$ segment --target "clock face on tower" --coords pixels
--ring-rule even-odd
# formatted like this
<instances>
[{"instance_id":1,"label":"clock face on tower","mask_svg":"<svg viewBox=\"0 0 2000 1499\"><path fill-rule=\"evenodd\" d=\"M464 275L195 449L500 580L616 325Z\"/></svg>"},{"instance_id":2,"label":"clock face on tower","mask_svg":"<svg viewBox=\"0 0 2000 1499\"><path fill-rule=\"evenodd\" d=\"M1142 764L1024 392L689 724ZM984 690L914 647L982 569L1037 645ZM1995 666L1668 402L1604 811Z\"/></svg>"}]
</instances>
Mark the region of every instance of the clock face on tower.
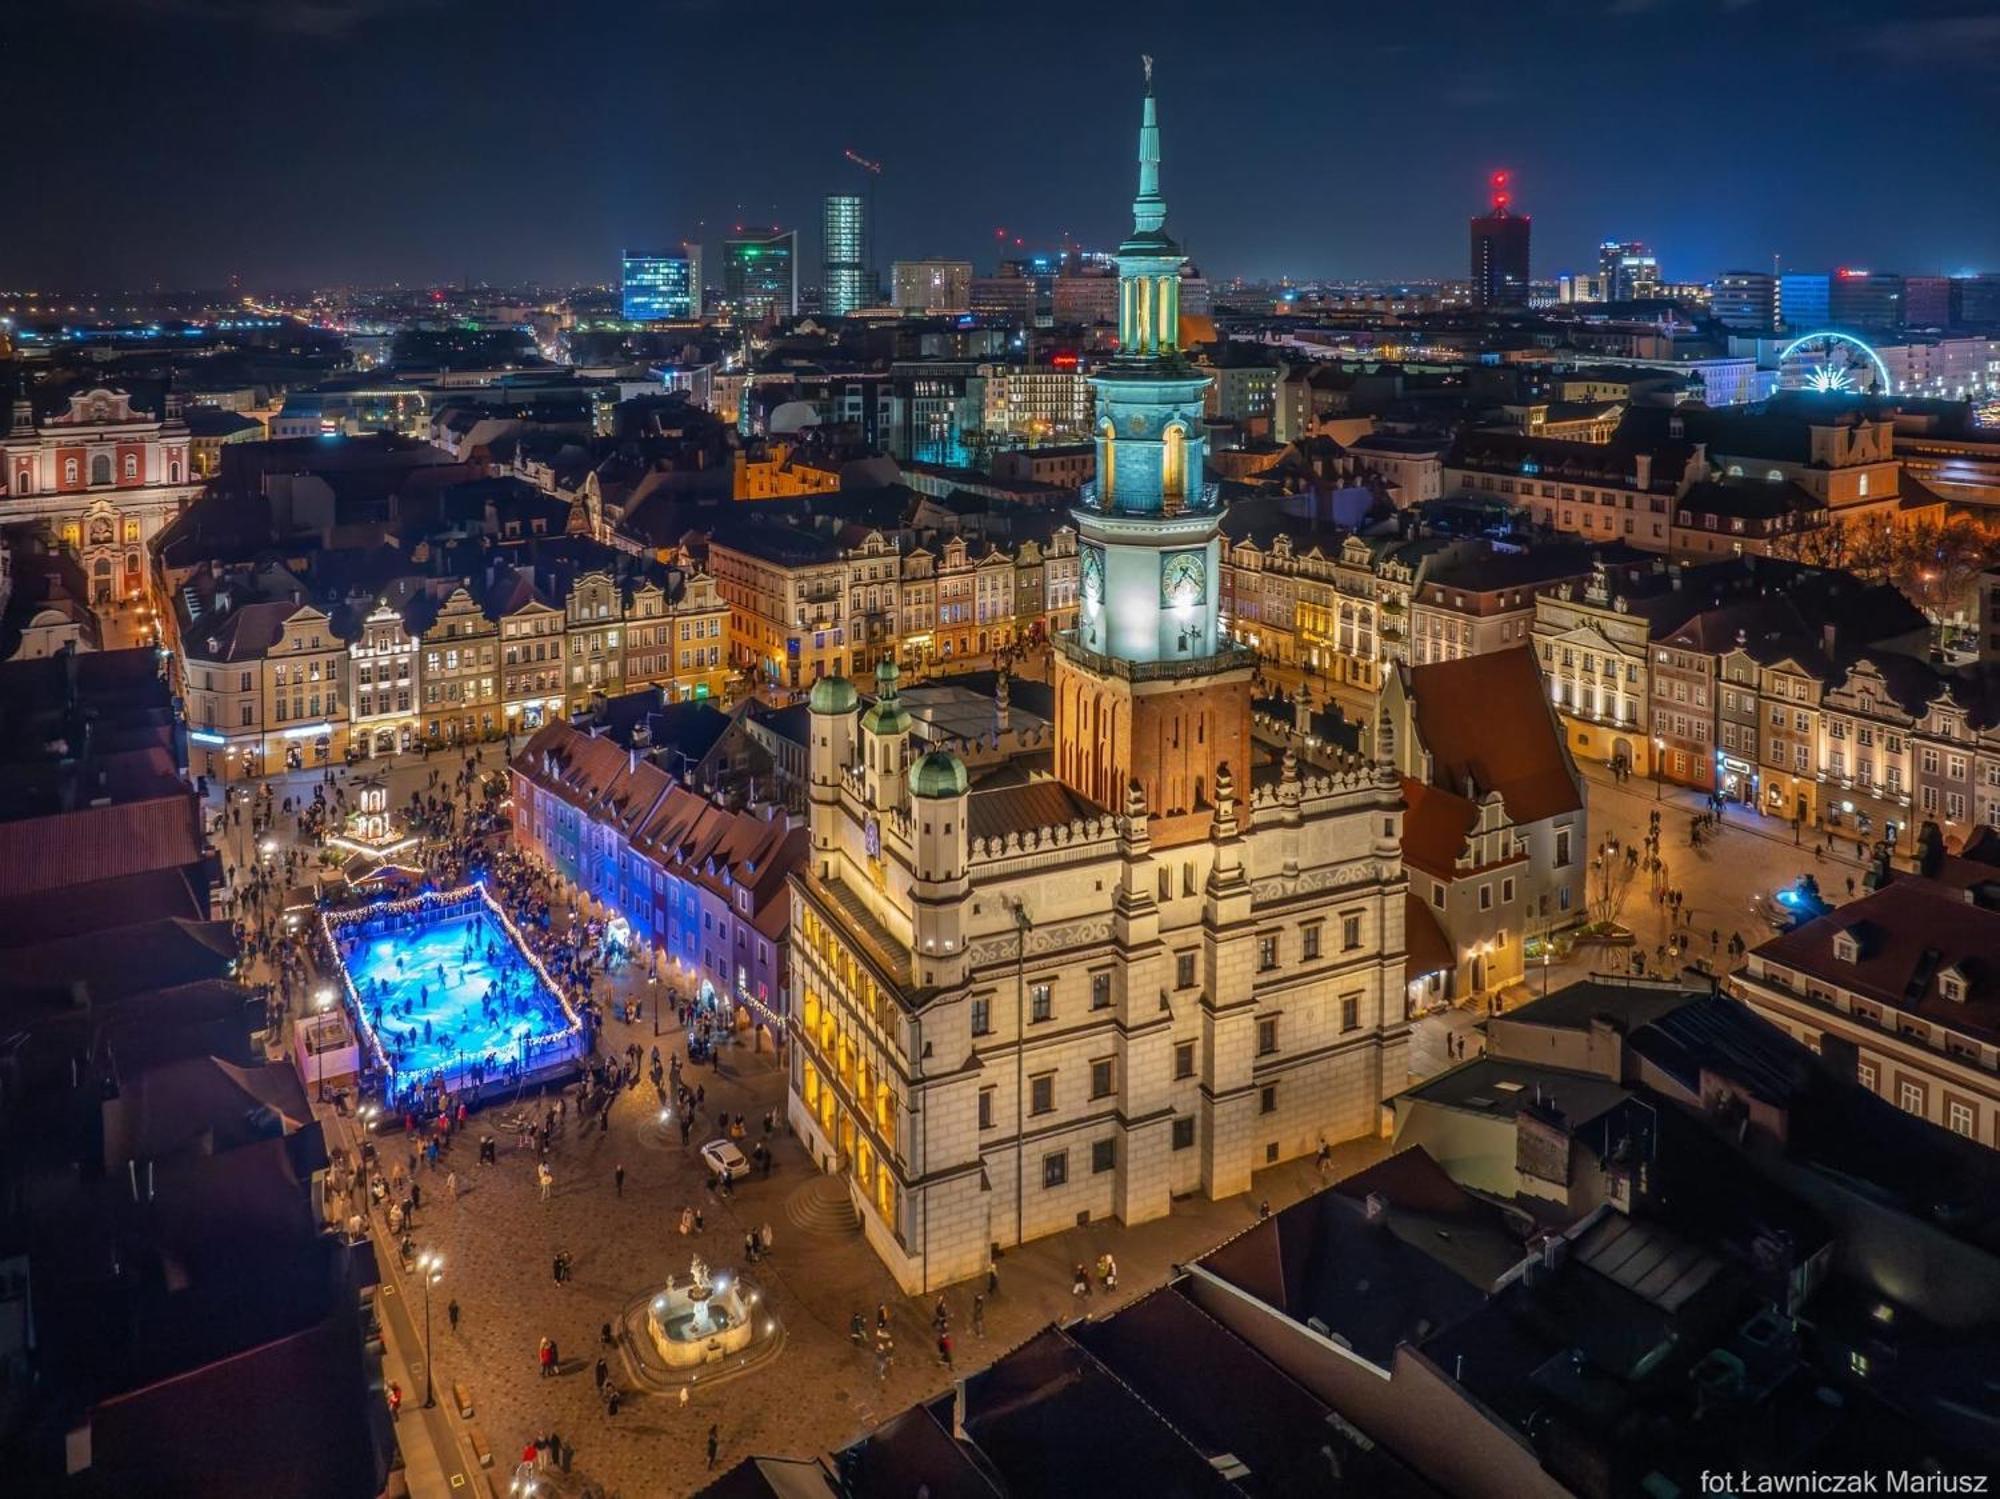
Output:
<instances>
[{"instance_id":1,"label":"clock face on tower","mask_svg":"<svg viewBox=\"0 0 2000 1499\"><path fill-rule=\"evenodd\" d=\"M1161 589L1162 604L1169 607L1200 606L1207 602L1206 552L1201 549L1168 553L1162 558Z\"/></svg>"},{"instance_id":2,"label":"clock face on tower","mask_svg":"<svg viewBox=\"0 0 2000 1499\"><path fill-rule=\"evenodd\" d=\"M1093 603L1102 603L1104 595L1104 570L1105 562L1103 549L1096 545L1087 543L1081 547L1081 585L1083 596Z\"/></svg>"}]
</instances>

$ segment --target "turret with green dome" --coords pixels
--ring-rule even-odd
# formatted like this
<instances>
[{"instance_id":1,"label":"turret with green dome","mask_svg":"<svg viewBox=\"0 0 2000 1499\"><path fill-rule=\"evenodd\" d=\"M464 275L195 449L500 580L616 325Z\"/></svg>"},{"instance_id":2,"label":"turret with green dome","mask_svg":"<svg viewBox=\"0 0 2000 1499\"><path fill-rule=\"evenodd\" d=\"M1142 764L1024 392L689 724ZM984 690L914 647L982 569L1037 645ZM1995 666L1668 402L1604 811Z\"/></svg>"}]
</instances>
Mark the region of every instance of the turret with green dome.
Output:
<instances>
[{"instance_id":1,"label":"turret with green dome","mask_svg":"<svg viewBox=\"0 0 2000 1499\"><path fill-rule=\"evenodd\" d=\"M892 660L885 659L878 667L876 673L876 702L862 717L862 727L870 733L880 735L897 735L907 733L911 725L911 718L898 695L899 669Z\"/></svg>"},{"instance_id":2,"label":"turret with green dome","mask_svg":"<svg viewBox=\"0 0 2000 1499\"><path fill-rule=\"evenodd\" d=\"M958 756L946 750L934 749L917 762L911 776L911 793L914 797L938 799L966 795L969 783L966 766Z\"/></svg>"},{"instance_id":3,"label":"turret with green dome","mask_svg":"<svg viewBox=\"0 0 2000 1499\"><path fill-rule=\"evenodd\" d=\"M815 680L809 696L809 709L814 714L835 715L852 712L858 707L858 694L852 682L845 677L834 675L825 675Z\"/></svg>"}]
</instances>

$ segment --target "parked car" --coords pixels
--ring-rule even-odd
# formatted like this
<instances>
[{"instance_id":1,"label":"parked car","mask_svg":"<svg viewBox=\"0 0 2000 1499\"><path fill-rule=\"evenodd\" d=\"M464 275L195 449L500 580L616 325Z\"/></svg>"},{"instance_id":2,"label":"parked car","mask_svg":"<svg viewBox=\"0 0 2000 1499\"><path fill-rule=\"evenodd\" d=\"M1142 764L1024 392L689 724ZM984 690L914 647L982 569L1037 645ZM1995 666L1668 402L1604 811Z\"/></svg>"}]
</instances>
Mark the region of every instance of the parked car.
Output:
<instances>
[{"instance_id":1,"label":"parked car","mask_svg":"<svg viewBox=\"0 0 2000 1499\"><path fill-rule=\"evenodd\" d=\"M749 1163L743 1152L732 1142L726 1139L715 1139L701 1147L700 1156L723 1180L732 1181L739 1177L748 1175Z\"/></svg>"}]
</instances>

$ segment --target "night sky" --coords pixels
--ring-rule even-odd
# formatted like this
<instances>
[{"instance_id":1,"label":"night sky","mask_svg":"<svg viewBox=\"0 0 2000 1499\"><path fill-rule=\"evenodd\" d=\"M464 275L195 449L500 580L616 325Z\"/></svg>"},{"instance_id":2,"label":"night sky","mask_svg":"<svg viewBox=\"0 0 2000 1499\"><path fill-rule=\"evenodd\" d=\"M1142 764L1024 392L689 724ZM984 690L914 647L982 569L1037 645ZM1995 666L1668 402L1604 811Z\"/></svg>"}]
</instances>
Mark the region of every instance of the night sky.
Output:
<instances>
[{"instance_id":1,"label":"night sky","mask_svg":"<svg viewBox=\"0 0 2000 1499\"><path fill-rule=\"evenodd\" d=\"M1466 223L1494 166L1514 171L1517 206L1534 216L1535 275L1588 267L1607 236L1649 241L1669 278L1705 279L1724 266L1872 266L1915 273L2000 268L2000 8L1985 0L1417 0L1383 3L869 3L853 0L58 0L6 7L7 147L0 155L0 288L204 287L445 280L614 281L619 249L701 235L713 247L736 222L799 225L806 281L817 279L819 196L861 183L841 148L881 160L879 261L939 253L991 264L998 225L1030 246L1114 244L1128 221L1141 49L1156 54L1171 226L1211 277L1464 275Z\"/></svg>"}]
</instances>

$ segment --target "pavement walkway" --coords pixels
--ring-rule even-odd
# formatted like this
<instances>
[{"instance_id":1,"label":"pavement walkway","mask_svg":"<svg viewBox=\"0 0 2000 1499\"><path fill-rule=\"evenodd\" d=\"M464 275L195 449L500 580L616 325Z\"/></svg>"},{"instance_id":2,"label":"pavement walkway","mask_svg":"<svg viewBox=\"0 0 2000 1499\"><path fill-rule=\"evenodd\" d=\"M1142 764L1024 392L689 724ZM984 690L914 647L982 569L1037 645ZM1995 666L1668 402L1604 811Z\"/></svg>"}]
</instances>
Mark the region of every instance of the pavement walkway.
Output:
<instances>
[{"instance_id":1,"label":"pavement walkway","mask_svg":"<svg viewBox=\"0 0 2000 1499\"><path fill-rule=\"evenodd\" d=\"M447 1163L462 1177L456 1201L446 1191L444 1170L425 1172L415 1242L444 1256L443 1279L433 1292L439 1409L422 1412L421 1296L374 1219L385 1278L381 1298L391 1372L406 1391L401 1424L412 1495L462 1495L482 1478L506 1480L525 1442L554 1433L576 1452L569 1471L544 1476L551 1491L575 1495L589 1482L616 1499L689 1493L706 1482L705 1437L711 1423L719 1429L719 1469L752 1452L805 1456L842 1445L1054 1321L1102 1313L1157 1288L1176 1267L1252 1224L1264 1199L1275 1210L1382 1157L1387 1142L1366 1139L1340 1148L1325 1179L1308 1158L1259 1172L1250 1193L1221 1201L1182 1200L1167 1218L1134 1227L1098 1222L1009 1251L999 1263L999 1290L986 1302L984 1338L971 1331L972 1282L947 1291L957 1368L938 1363L931 1320L937 1298L904 1298L856 1228L830 1232L804 1204L818 1173L780 1126L771 1177L743 1182L726 1202L709 1196L696 1149L715 1134L717 1110L744 1114L754 1138L767 1108L783 1112L784 1075L771 1052L730 1047L719 1069L695 1067L684 1075L708 1093L703 1122L684 1155L676 1131L659 1129L657 1100L646 1082L616 1100L607 1130L566 1122L551 1157L556 1187L545 1204L532 1183L532 1158L494 1124L504 1104L473 1118L472 1134L499 1138L498 1163L475 1165L468 1140ZM749 1283L784 1326L785 1346L775 1360L733 1378L693 1386L688 1401L636 1389L615 1352L606 1361L628 1395L618 1417L606 1415L592 1377L603 1325L671 1274L684 1280L693 1253ZM886 1380L877 1383L873 1356L850 1345L849 1318L860 1310L872 1329L877 1308L887 1309L896 1352ZM1110 1249L1120 1262L1120 1290L1074 1297L1070 1270ZM452 1385L467 1384L494 1466L481 1475L468 1448L468 1425L450 1411ZM643 1025L608 1024L604 1047L653 1046L650 1016ZM776 1249L764 1263L745 1264L744 1235L768 1222ZM556 1339L561 1366L554 1379L539 1376L535 1348L543 1335ZM702 1209L701 1233L684 1239L675 1226L684 1204ZM572 1256L573 1278L557 1285L552 1264L558 1251ZM671 1024L659 1043L664 1057L683 1043ZM401 1137L379 1136L377 1146L393 1162ZM455 1332L441 1312L455 1298L463 1309Z\"/></svg>"}]
</instances>

